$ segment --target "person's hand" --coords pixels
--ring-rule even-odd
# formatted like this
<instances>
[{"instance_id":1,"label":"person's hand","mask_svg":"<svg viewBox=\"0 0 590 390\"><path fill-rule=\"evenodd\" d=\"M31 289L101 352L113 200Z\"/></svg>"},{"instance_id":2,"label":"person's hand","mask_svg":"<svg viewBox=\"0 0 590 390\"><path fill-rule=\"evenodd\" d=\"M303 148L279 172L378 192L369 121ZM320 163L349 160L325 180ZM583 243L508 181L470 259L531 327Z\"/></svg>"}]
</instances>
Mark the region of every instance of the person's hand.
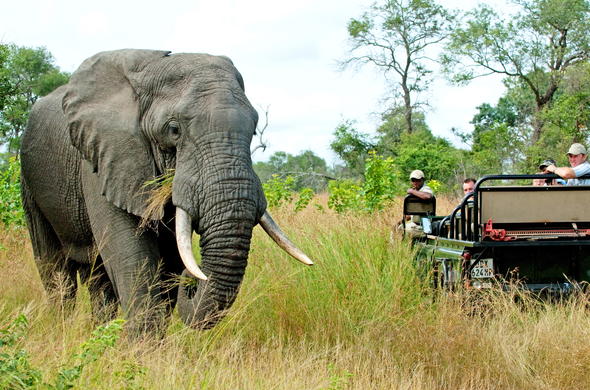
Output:
<instances>
[{"instance_id":1,"label":"person's hand","mask_svg":"<svg viewBox=\"0 0 590 390\"><path fill-rule=\"evenodd\" d=\"M545 168L544 173L554 173L557 168L555 165L550 165Z\"/></svg>"}]
</instances>

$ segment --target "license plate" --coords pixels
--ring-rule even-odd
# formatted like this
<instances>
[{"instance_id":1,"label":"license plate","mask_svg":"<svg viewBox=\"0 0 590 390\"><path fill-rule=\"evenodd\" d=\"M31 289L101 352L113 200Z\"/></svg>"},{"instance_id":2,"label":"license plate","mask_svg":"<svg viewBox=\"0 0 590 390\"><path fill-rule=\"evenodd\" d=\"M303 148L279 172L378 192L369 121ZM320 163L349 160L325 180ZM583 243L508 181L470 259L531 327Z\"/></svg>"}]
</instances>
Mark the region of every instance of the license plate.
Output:
<instances>
[{"instance_id":1,"label":"license plate","mask_svg":"<svg viewBox=\"0 0 590 390\"><path fill-rule=\"evenodd\" d=\"M471 278L493 278L494 276L493 265L493 261L492 257L487 259L480 259L476 266L471 270ZM471 260L472 266L477 260Z\"/></svg>"}]
</instances>

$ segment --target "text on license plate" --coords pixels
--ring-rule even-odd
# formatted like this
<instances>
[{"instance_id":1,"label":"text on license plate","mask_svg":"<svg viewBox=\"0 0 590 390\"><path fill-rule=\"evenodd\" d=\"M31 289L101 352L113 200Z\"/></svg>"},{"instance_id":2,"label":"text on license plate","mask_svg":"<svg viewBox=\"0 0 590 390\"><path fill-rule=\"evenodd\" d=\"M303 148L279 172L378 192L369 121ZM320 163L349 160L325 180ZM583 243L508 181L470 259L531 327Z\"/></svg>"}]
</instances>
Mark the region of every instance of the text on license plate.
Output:
<instances>
[{"instance_id":1,"label":"text on license plate","mask_svg":"<svg viewBox=\"0 0 590 390\"><path fill-rule=\"evenodd\" d=\"M476 266L471 270L471 278L490 278L494 277L493 264L493 258L488 258L486 259L480 259ZM472 266L477 260L471 260Z\"/></svg>"}]
</instances>

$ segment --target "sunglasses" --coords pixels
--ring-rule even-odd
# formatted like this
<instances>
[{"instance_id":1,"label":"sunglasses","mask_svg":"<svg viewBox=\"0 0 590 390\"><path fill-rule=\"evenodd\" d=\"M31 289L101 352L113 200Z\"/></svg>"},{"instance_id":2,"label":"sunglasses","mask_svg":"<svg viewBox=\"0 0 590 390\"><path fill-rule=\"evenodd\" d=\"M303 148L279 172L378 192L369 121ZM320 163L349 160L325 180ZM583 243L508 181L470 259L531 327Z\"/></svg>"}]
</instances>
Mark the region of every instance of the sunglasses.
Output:
<instances>
[{"instance_id":1,"label":"sunglasses","mask_svg":"<svg viewBox=\"0 0 590 390\"><path fill-rule=\"evenodd\" d=\"M424 179L419 179L411 178L411 182L419 182L423 180Z\"/></svg>"}]
</instances>

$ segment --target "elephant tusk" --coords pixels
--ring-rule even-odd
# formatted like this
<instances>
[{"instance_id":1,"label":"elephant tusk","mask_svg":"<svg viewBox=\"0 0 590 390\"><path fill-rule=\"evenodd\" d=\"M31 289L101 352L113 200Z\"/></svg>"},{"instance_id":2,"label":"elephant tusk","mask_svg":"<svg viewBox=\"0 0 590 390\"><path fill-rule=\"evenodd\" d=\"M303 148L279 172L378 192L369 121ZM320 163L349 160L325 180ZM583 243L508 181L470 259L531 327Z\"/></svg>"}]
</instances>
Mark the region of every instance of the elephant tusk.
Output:
<instances>
[{"instance_id":1,"label":"elephant tusk","mask_svg":"<svg viewBox=\"0 0 590 390\"><path fill-rule=\"evenodd\" d=\"M192 223L191 218L188 213L179 207L176 207L176 214L175 222L176 228L176 238L178 250L182 260L188 272L198 279L207 280L207 276L200 270L193 255L192 246Z\"/></svg>"},{"instance_id":2,"label":"elephant tusk","mask_svg":"<svg viewBox=\"0 0 590 390\"><path fill-rule=\"evenodd\" d=\"M314 264L311 259L292 243L289 239L281 230L266 210L259 222L261 226L270 237L276 242L278 246L284 250L290 255L302 263L310 266Z\"/></svg>"}]
</instances>

